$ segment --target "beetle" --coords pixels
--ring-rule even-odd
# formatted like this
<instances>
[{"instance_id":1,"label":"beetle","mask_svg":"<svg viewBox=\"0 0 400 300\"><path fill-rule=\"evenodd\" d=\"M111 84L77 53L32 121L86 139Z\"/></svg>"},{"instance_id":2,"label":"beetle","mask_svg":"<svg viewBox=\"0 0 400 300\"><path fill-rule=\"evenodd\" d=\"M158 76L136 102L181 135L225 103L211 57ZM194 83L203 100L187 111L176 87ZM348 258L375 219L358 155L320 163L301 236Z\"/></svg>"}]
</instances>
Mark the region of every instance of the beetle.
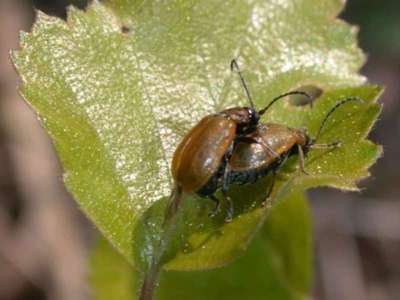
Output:
<instances>
[{"instance_id":1,"label":"beetle","mask_svg":"<svg viewBox=\"0 0 400 300\"><path fill-rule=\"evenodd\" d=\"M171 172L175 183L174 198L179 199L182 192L196 194L204 198L209 198L215 202L215 206L211 215L213 215L219 210L219 201L214 195L215 191L221 186L221 182L227 181L228 171L226 167L232 153L236 139L243 136L250 134L256 130L261 116L270 108L273 103L289 95L298 94L308 96L305 92L297 91L292 91L281 95L273 99L266 107L257 112L246 83L242 75L236 60L231 60L231 70L236 71L240 79L246 95L251 107L236 107L227 109L217 113L206 116L185 135L179 144L174 153L171 166ZM222 192L227 203L228 209L227 221L231 219L233 212L233 205L231 199L227 194L226 183L222 185ZM270 148L271 154L276 155ZM176 209L177 204L174 204Z\"/></svg>"},{"instance_id":2,"label":"beetle","mask_svg":"<svg viewBox=\"0 0 400 300\"><path fill-rule=\"evenodd\" d=\"M284 164L288 158L295 155L299 155L299 169L304 173L308 175L304 167L304 161L305 157L310 150L314 148L325 149L333 149L340 146L342 142L338 141L326 144L317 144L326 122L336 109L345 104L351 101L355 101L364 102L360 97L348 97L336 103L327 113L321 123L315 138L311 138L305 130L294 129L281 124L271 123L264 124L260 123L254 131L242 137L237 140L228 163L225 169L228 173L227 178L223 184L227 187L232 184L237 184L241 185L255 182L260 178L272 173L272 181L267 193L266 199L268 199L274 187L276 173ZM270 154L272 153L265 149L272 149L276 156Z\"/></svg>"}]
</instances>

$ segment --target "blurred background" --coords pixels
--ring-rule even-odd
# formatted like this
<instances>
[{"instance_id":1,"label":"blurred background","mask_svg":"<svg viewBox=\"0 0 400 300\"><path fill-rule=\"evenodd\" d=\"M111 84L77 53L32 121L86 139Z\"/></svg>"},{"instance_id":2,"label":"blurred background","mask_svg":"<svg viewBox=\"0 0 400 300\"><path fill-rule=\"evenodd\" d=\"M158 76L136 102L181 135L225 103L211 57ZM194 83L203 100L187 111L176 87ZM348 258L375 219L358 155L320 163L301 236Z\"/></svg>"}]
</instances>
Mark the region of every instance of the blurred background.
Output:
<instances>
[{"instance_id":1,"label":"blurred background","mask_svg":"<svg viewBox=\"0 0 400 300\"><path fill-rule=\"evenodd\" d=\"M87 1L81 0L0 0L0 239L0 300L29 299L89 299L90 294L86 279L89 252L97 232L78 209L76 204L62 186L61 169L48 137L40 128L33 112L18 96L19 79L9 59L9 49L18 49L18 35L20 30L29 31L35 17L35 9L39 9L48 14L65 18L67 5L72 4L83 9ZM384 155L371 170L372 176L361 184L363 188L361 193L343 193L326 189L320 189L310 192L314 221L316 261L316 276L313 300L389 300L400 299L400 204L399 200L400 186L400 92L400 0L349 0L346 9L340 16L349 22L360 26L359 41L361 47L369 56L368 62L361 71L371 82L386 85L386 91L380 100L384 105L383 113L371 135L371 139L384 146Z\"/></svg>"}]
</instances>

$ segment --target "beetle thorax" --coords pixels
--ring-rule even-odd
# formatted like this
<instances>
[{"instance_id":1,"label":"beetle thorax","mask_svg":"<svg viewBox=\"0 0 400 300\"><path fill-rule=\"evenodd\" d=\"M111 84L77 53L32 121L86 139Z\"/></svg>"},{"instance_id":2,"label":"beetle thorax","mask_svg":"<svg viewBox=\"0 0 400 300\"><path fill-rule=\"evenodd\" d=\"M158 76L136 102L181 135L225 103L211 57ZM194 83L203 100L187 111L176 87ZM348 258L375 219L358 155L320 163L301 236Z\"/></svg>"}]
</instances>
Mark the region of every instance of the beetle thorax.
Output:
<instances>
[{"instance_id":1,"label":"beetle thorax","mask_svg":"<svg viewBox=\"0 0 400 300\"><path fill-rule=\"evenodd\" d=\"M243 133L251 131L251 129L254 129L257 125L259 121L260 117L257 111L256 112L253 108L245 107L236 107L234 108L228 109L221 112L221 114L225 116L236 123L237 127L237 133Z\"/></svg>"}]
</instances>

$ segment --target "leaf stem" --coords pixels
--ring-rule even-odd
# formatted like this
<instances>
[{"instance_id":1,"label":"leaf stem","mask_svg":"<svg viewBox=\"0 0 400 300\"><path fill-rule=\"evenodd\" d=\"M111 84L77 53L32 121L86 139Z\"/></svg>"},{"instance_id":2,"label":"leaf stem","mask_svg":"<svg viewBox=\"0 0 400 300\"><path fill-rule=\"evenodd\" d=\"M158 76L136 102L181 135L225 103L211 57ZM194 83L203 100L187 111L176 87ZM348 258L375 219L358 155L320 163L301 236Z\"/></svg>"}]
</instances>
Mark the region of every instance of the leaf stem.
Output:
<instances>
[{"instance_id":1,"label":"leaf stem","mask_svg":"<svg viewBox=\"0 0 400 300\"><path fill-rule=\"evenodd\" d=\"M182 191L180 187L176 186L173 191L168 205L166 211L162 228L162 232L160 241L158 247L155 248L153 256L148 270L146 274L141 288L139 300L152 300L161 269L161 264L162 258L172 238L175 231L176 220L176 216L179 209L182 197Z\"/></svg>"}]
</instances>

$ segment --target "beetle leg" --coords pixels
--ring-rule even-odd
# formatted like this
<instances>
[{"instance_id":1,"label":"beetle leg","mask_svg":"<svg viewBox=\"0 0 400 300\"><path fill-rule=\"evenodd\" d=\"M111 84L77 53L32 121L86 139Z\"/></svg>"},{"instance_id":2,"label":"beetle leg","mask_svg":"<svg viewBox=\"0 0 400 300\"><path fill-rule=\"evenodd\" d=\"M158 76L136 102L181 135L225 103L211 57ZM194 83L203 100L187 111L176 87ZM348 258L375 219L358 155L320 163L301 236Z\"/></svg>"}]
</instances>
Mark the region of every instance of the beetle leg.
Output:
<instances>
[{"instance_id":1,"label":"beetle leg","mask_svg":"<svg viewBox=\"0 0 400 300\"><path fill-rule=\"evenodd\" d=\"M227 223L232 221L234 209L233 208L233 203L231 197L227 194L228 192L228 186L227 184L225 188L223 185L222 192L223 193L227 206L227 211L225 219L225 223L226 221Z\"/></svg>"},{"instance_id":2,"label":"beetle leg","mask_svg":"<svg viewBox=\"0 0 400 300\"><path fill-rule=\"evenodd\" d=\"M275 184L276 176L276 172L274 169L272 172L272 176L271 183L269 187L269 189L267 195L265 199L261 204L262 207L265 207L271 195Z\"/></svg>"},{"instance_id":3,"label":"beetle leg","mask_svg":"<svg viewBox=\"0 0 400 300\"><path fill-rule=\"evenodd\" d=\"M230 222L232 221L233 213L233 203L229 195L228 196L229 182L229 177L230 167L229 163L227 163L225 168L222 180L222 192L224 196L226 204L227 204L227 213L225 218L225 222Z\"/></svg>"},{"instance_id":4,"label":"beetle leg","mask_svg":"<svg viewBox=\"0 0 400 300\"><path fill-rule=\"evenodd\" d=\"M275 169L272 169L272 177L270 186L265 200L262 202L261 206L264 207L269 199L272 193L273 189L275 185L276 178L281 174L277 172L280 170L280 169L284 164L288 158L288 153L287 153L282 157L280 162Z\"/></svg>"},{"instance_id":5,"label":"beetle leg","mask_svg":"<svg viewBox=\"0 0 400 300\"><path fill-rule=\"evenodd\" d=\"M279 163L273 170L276 176L275 178L282 181L286 181L289 177L288 177L289 175L279 171L284 165L287 160L289 156L289 153L285 153L280 159L280 161Z\"/></svg>"},{"instance_id":6,"label":"beetle leg","mask_svg":"<svg viewBox=\"0 0 400 300\"><path fill-rule=\"evenodd\" d=\"M209 214L209 217L213 217L217 215L220 210L220 202L218 198L217 198L213 195L209 195L208 198L212 200L215 204L215 205L213 209Z\"/></svg>"},{"instance_id":7,"label":"beetle leg","mask_svg":"<svg viewBox=\"0 0 400 300\"><path fill-rule=\"evenodd\" d=\"M303 173L307 175L309 175L309 174L306 170L305 172L304 159L305 159L303 150L301 146L302 145L297 144L299 156L299 162L300 168Z\"/></svg>"},{"instance_id":8,"label":"beetle leg","mask_svg":"<svg viewBox=\"0 0 400 300\"><path fill-rule=\"evenodd\" d=\"M225 222L230 222L232 221L233 213L233 203L229 195L228 196L228 191L230 183L230 177L229 175L231 170L230 167L229 160L233 151L234 143L232 143L225 154L224 159L224 165L225 163L224 171L222 177L222 182L221 186L222 186L221 190L223 194L227 207L227 211L225 219Z\"/></svg>"},{"instance_id":9,"label":"beetle leg","mask_svg":"<svg viewBox=\"0 0 400 300\"><path fill-rule=\"evenodd\" d=\"M257 140L250 137L242 136L240 137L239 137L234 141L239 141L246 142L251 144L252 143L260 144L273 158L279 158L279 154L274 151L269 145L263 142L257 141Z\"/></svg>"},{"instance_id":10,"label":"beetle leg","mask_svg":"<svg viewBox=\"0 0 400 300\"><path fill-rule=\"evenodd\" d=\"M227 213L224 221L228 223L232 221L234 209L233 211L233 203L231 198L226 194L228 193L223 191L224 196L227 204Z\"/></svg>"},{"instance_id":11,"label":"beetle leg","mask_svg":"<svg viewBox=\"0 0 400 300\"><path fill-rule=\"evenodd\" d=\"M276 159L277 158L279 158L279 154L274 151L269 145L263 142L260 143L259 141L258 143L267 150L272 157Z\"/></svg>"}]
</instances>

